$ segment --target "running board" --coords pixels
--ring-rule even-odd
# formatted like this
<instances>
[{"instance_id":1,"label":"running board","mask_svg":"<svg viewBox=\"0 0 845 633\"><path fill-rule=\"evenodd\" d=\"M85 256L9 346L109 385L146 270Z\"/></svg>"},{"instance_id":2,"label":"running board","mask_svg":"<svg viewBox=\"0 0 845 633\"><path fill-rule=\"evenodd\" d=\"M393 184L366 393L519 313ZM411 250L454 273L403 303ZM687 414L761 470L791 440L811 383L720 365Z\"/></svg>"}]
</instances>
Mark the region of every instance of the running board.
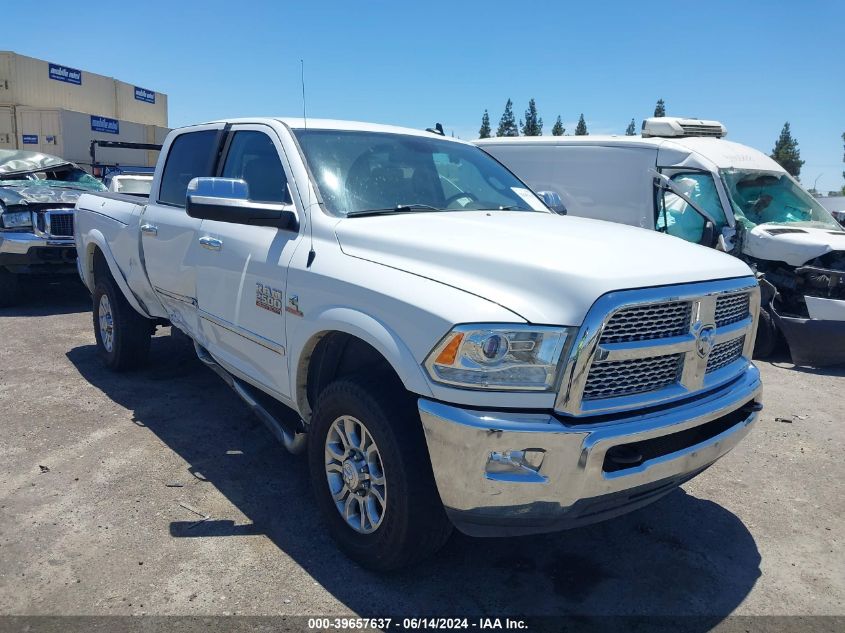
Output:
<instances>
[{"instance_id":1,"label":"running board","mask_svg":"<svg viewBox=\"0 0 845 633\"><path fill-rule=\"evenodd\" d=\"M197 358L216 373L232 388L289 452L296 454L304 452L306 442L306 436L304 423L294 410L282 404L271 397L232 375L214 360L206 349L194 342Z\"/></svg>"}]
</instances>

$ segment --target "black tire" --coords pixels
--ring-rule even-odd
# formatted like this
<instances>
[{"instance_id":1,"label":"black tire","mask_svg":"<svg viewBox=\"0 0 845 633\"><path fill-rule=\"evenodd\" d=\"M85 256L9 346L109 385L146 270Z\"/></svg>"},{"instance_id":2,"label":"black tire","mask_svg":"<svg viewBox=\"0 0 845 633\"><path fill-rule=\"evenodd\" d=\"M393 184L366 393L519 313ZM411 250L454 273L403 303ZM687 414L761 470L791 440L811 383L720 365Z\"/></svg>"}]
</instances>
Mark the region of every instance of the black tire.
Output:
<instances>
[{"instance_id":1,"label":"black tire","mask_svg":"<svg viewBox=\"0 0 845 633\"><path fill-rule=\"evenodd\" d=\"M8 307L16 305L20 302L22 293L19 279L19 275L11 272L4 268L0 267L0 307Z\"/></svg>"},{"instance_id":2,"label":"black tire","mask_svg":"<svg viewBox=\"0 0 845 633\"><path fill-rule=\"evenodd\" d=\"M150 347L153 330L153 322L138 314L126 300L122 293L111 278L105 278L97 281L93 296L93 323L98 351L106 366L115 371L122 371L140 366L146 362ZM100 322L100 314L103 296L107 297L111 315L111 344L104 342Z\"/></svg>"},{"instance_id":3,"label":"black tire","mask_svg":"<svg viewBox=\"0 0 845 633\"><path fill-rule=\"evenodd\" d=\"M346 378L333 382L319 395L309 430L308 456L311 479L317 503L332 536L345 554L363 566L378 571L393 570L413 564L433 554L447 541L452 529L437 492L425 440L414 401L397 380ZM331 493L325 468L327 436L333 423L342 416L351 416L362 421L378 448L385 478L386 500L382 521L373 532L366 534L354 530L340 514Z\"/></svg>"},{"instance_id":4,"label":"black tire","mask_svg":"<svg viewBox=\"0 0 845 633\"><path fill-rule=\"evenodd\" d=\"M754 347L753 358L764 359L770 357L774 352L777 346L778 340L778 330L770 313L766 308L761 308L759 317L758 326Z\"/></svg>"}]
</instances>

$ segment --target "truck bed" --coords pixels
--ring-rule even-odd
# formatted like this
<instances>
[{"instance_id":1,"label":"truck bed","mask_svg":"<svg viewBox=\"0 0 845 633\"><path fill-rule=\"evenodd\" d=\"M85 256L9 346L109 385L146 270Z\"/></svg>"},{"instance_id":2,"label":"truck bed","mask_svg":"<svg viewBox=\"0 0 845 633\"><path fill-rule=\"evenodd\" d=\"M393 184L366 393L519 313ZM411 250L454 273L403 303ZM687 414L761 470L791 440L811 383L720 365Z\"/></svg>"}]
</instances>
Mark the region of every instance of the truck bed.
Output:
<instances>
[{"instance_id":1,"label":"truck bed","mask_svg":"<svg viewBox=\"0 0 845 633\"><path fill-rule=\"evenodd\" d=\"M136 204L144 205L148 203L149 196L145 194L126 194L107 191L101 192L93 192L87 195L106 198Z\"/></svg>"}]
</instances>

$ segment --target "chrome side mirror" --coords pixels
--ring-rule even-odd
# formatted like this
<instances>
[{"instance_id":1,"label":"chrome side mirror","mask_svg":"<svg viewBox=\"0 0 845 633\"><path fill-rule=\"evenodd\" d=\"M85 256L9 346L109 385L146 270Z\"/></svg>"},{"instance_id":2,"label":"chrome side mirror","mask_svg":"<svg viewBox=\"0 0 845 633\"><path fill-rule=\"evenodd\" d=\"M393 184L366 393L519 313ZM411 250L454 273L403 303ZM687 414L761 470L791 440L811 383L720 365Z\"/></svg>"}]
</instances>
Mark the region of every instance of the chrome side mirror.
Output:
<instances>
[{"instance_id":1,"label":"chrome side mirror","mask_svg":"<svg viewBox=\"0 0 845 633\"><path fill-rule=\"evenodd\" d=\"M197 196L211 198L222 198L228 200L249 200L249 189L248 185L244 180L240 179L209 177L198 177L192 179L188 185L186 194L189 196Z\"/></svg>"},{"instance_id":2,"label":"chrome side mirror","mask_svg":"<svg viewBox=\"0 0 845 633\"><path fill-rule=\"evenodd\" d=\"M553 191L539 191L537 193L548 207L556 213L563 215L567 215L567 210L559 194Z\"/></svg>"},{"instance_id":3,"label":"chrome side mirror","mask_svg":"<svg viewBox=\"0 0 845 633\"><path fill-rule=\"evenodd\" d=\"M189 217L246 225L274 227L282 230L298 231L299 224L293 205L286 205L275 203L256 202L249 199L249 188L247 183L240 179L205 177L191 179L186 192L186 212Z\"/></svg>"}]
</instances>

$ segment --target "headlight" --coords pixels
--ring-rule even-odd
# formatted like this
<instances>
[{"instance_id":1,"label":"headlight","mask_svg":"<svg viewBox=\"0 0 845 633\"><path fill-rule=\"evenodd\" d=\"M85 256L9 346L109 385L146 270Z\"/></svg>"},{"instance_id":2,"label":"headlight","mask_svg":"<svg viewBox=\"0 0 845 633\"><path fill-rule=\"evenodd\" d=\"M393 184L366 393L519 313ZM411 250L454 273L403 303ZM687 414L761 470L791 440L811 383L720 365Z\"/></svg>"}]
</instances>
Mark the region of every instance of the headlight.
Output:
<instances>
[{"instance_id":1,"label":"headlight","mask_svg":"<svg viewBox=\"0 0 845 633\"><path fill-rule=\"evenodd\" d=\"M567 341L574 329L524 325L478 325L456 326L431 352L425 362L426 369L433 381L465 388L495 390L522 390L549 391L555 388L559 362Z\"/></svg>"},{"instance_id":2,"label":"headlight","mask_svg":"<svg viewBox=\"0 0 845 633\"><path fill-rule=\"evenodd\" d=\"M0 215L0 225L6 229L21 228L32 227L32 217L30 211L11 212L7 211L3 211Z\"/></svg>"}]
</instances>

